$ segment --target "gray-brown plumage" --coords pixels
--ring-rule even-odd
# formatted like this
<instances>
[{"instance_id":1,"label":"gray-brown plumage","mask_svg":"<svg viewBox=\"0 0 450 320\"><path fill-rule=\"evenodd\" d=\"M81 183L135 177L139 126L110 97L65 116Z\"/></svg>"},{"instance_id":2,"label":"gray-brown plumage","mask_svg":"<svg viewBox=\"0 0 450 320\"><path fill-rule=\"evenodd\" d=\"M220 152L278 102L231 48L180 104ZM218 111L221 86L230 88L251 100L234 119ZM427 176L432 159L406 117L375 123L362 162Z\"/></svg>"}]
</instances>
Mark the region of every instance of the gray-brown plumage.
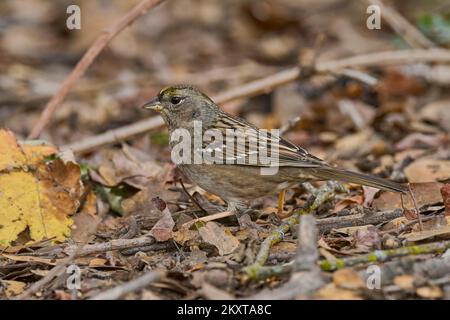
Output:
<instances>
[{"instance_id":1,"label":"gray-brown plumage","mask_svg":"<svg viewBox=\"0 0 450 320\"><path fill-rule=\"evenodd\" d=\"M194 134L194 121L201 121L203 133L210 128L220 130L224 135L226 129L243 129L247 141L251 139L264 139L269 144L278 143L279 156L278 171L275 175L262 175L260 168L269 165L258 162L249 162L248 148L239 148L235 146L231 153L235 159L235 164L181 164L177 167L192 181L207 191L217 195L227 201L230 210L235 211L243 207L245 202L272 193L276 192L306 181L335 180L364 185L395 192L406 192L408 188L397 183L377 177L336 168L331 166L324 161L310 154L302 148L295 145L284 138L271 135L261 138L260 129L242 119L223 112L210 98L191 86L180 85L162 89L157 98L145 104L145 108L160 112L169 129L169 134L173 133L176 129L183 128ZM206 143L201 146L200 152L211 151ZM225 144L220 146L222 154L229 154ZM176 142L171 142L172 148ZM237 164L239 160L246 159Z\"/></svg>"}]
</instances>

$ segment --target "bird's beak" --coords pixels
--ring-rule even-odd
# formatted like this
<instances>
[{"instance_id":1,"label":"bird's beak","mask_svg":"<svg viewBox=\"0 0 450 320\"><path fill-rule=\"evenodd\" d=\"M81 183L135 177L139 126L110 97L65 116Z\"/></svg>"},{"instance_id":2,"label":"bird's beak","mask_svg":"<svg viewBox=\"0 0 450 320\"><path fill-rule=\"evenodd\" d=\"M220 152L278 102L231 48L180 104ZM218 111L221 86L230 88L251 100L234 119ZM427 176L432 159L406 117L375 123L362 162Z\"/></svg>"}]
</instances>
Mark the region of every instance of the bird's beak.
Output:
<instances>
[{"instance_id":1,"label":"bird's beak","mask_svg":"<svg viewBox=\"0 0 450 320\"><path fill-rule=\"evenodd\" d=\"M142 107L142 108L159 112L163 110L163 107L159 101L159 99L157 98L154 99L149 101L145 103Z\"/></svg>"}]
</instances>

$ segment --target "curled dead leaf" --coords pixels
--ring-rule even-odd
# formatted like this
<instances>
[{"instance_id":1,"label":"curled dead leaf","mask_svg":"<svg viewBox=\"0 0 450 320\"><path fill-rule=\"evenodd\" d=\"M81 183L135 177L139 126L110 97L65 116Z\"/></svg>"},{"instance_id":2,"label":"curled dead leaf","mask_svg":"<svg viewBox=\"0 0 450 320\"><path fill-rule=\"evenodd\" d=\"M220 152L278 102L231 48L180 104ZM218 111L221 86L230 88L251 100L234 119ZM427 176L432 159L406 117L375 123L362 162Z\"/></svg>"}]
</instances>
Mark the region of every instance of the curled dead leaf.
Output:
<instances>
[{"instance_id":1,"label":"curled dead leaf","mask_svg":"<svg viewBox=\"0 0 450 320\"><path fill-rule=\"evenodd\" d=\"M214 222L207 222L205 226L199 228L200 235L204 241L215 246L218 250L221 256L226 255L231 253L238 247L240 243L238 239L232 235L230 231Z\"/></svg>"}]
</instances>

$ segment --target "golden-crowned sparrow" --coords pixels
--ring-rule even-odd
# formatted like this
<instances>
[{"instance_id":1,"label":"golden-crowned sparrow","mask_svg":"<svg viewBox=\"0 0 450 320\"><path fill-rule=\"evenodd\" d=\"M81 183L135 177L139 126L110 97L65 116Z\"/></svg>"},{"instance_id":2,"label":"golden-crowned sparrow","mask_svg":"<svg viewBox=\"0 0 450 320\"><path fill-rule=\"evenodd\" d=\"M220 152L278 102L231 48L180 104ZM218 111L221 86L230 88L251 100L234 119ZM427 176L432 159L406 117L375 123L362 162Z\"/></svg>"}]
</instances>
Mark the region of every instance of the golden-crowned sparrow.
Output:
<instances>
[{"instance_id":1,"label":"golden-crowned sparrow","mask_svg":"<svg viewBox=\"0 0 450 320\"><path fill-rule=\"evenodd\" d=\"M225 159L224 163L213 163L205 161L194 163L191 156L190 162L177 163L180 170L192 181L207 191L217 195L224 199L228 205L228 210L236 212L244 207L246 202L287 188L306 181L335 180L359 184L396 192L407 192L407 187L391 181L377 177L349 171L333 167L287 140L272 133L265 134L262 130L242 119L225 113L207 96L191 86L181 85L163 89L154 100L148 102L142 107L160 112L168 127L171 140L170 145L173 151L178 141L171 137L180 129L194 136L196 128L194 123L200 123L202 135L212 128L225 136L231 128L247 141L239 147L239 139L231 148L225 142L211 146L212 138L207 142L202 141L199 146L195 146L194 139L188 140L192 152L221 152ZM261 142L267 143L266 149L274 148L277 159L277 171L273 174L263 174L261 168L273 166L254 157L259 156L262 149L249 147L249 141L255 138L260 146ZM230 163L230 155L234 163Z\"/></svg>"}]
</instances>

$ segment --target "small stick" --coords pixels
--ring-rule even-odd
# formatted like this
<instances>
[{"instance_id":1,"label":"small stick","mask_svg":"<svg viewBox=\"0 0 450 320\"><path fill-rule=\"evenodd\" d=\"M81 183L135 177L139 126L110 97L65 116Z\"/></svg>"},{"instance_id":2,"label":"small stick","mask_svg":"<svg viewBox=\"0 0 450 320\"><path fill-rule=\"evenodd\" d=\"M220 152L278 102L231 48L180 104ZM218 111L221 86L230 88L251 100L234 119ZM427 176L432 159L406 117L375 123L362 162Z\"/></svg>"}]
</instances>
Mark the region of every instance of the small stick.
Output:
<instances>
[{"instance_id":1,"label":"small stick","mask_svg":"<svg viewBox=\"0 0 450 320\"><path fill-rule=\"evenodd\" d=\"M198 208L206 214L208 214L208 213L197 201L187 190L184 185L182 179L179 179L180 185L181 183L182 188L185 193Z\"/></svg>"},{"instance_id":2,"label":"small stick","mask_svg":"<svg viewBox=\"0 0 450 320\"><path fill-rule=\"evenodd\" d=\"M409 193L413 201L413 202L416 212L419 223L420 231L423 231L423 225L419 209L418 208L418 207L415 196L411 188L411 184L409 182L408 185Z\"/></svg>"}]
</instances>

